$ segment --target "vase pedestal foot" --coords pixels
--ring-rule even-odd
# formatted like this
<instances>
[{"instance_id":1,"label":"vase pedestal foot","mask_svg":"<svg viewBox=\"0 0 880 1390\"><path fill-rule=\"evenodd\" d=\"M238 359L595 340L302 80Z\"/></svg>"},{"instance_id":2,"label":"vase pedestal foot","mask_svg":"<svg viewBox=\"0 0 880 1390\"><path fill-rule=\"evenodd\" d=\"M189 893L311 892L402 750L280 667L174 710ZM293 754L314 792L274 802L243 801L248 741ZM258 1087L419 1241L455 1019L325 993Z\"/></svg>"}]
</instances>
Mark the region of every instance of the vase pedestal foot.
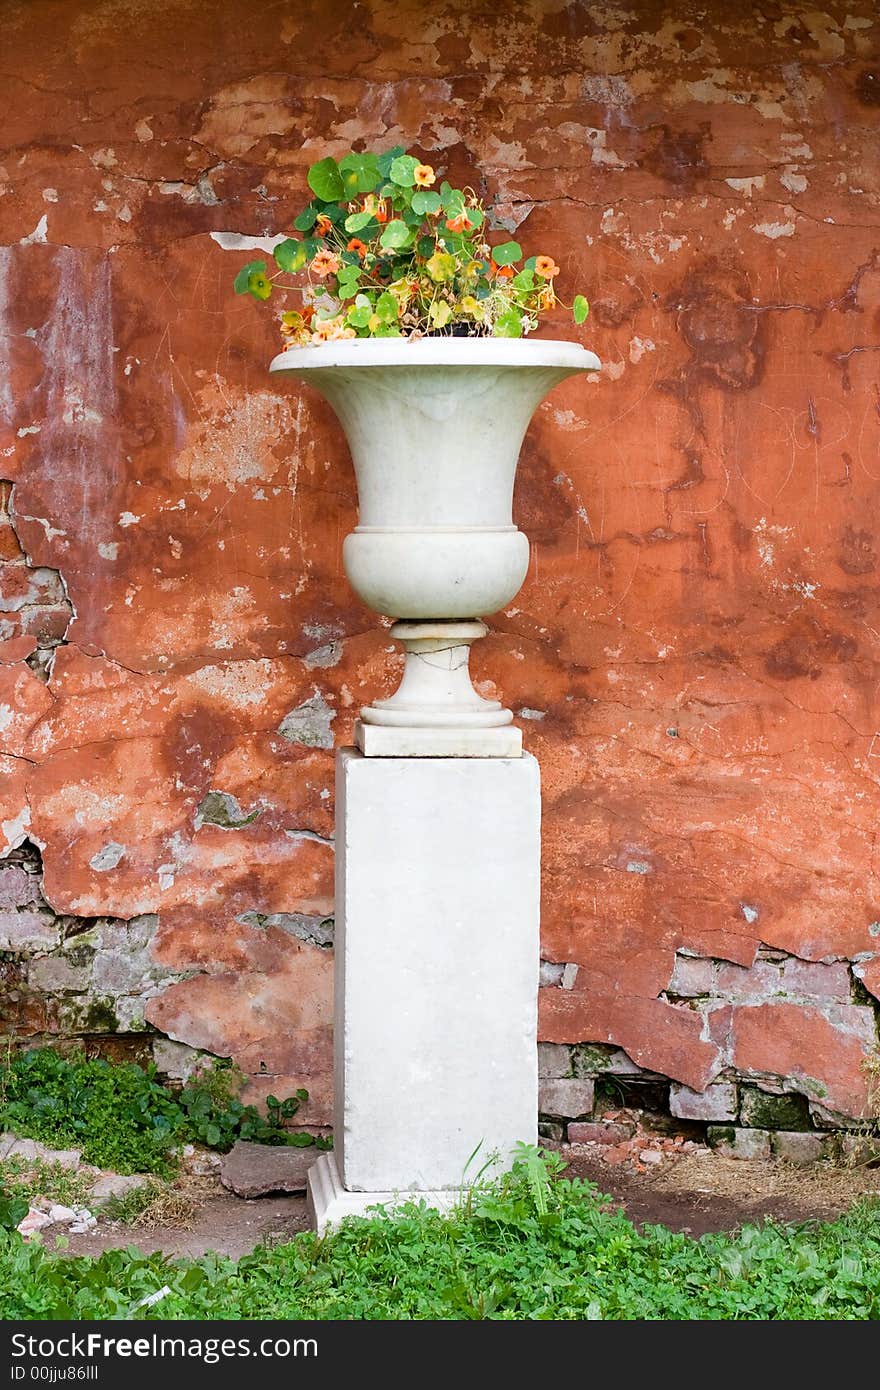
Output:
<instances>
[{"instance_id":1,"label":"vase pedestal foot","mask_svg":"<svg viewBox=\"0 0 880 1390\"><path fill-rule=\"evenodd\" d=\"M356 747L366 756L399 757L520 757L522 753L522 732L512 724L512 712L496 701L483 699L472 686L468 666L471 643L486 635L488 628L480 620L444 620L396 621L390 634L404 646L406 654L403 678L395 694L363 709L355 730Z\"/></svg>"}]
</instances>

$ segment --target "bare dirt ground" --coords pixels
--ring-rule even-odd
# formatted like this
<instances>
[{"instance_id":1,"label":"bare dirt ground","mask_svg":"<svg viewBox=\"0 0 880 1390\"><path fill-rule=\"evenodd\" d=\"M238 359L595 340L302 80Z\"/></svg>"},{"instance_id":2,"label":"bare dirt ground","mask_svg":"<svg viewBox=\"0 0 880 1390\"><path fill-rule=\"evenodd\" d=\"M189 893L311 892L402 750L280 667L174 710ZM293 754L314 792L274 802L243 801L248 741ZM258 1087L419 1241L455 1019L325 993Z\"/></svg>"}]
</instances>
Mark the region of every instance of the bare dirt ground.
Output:
<instances>
[{"instance_id":1,"label":"bare dirt ground","mask_svg":"<svg viewBox=\"0 0 880 1390\"><path fill-rule=\"evenodd\" d=\"M761 1222L766 1218L793 1223L833 1219L863 1196L880 1197L880 1168L835 1166L827 1162L800 1168L777 1161L742 1161L707 1153L678 1156L640 1173L634 1166L609 1166L597 1145L563 1150L568 1175L588 1178L638 1225L653 1223L695 1236ZM194 1257L212 1251L238 1258L262 1243L279 1243L310 1227L304 1196L270 1196L248 1201L203 1183L190 1194L190 1211L154 1226L126 1225L102 1221L96 1230L69 1238L68 1255L99 1254L105 1250L133 1246L143 1251Z\"/></svg>"},{"instance_id":2,"label":"bare dirt ground","mask_svg":"<svg viewBox=\"0 0 880 1390\"><path fill-rule=\"evenodd\" d=\"M620 1167L609 1168L601 1157L584 1153L564 1153L568 1166L567 1175L585 1177L619 1204L636 1224L657 1224L695 1236L761 1222L766 1218L793 1223L834 1220L862 1197L880 1197L880 1168L858 1167L848 1168L821 1162L802 1168L775 1160L738 1160L711 1153L683 1156L643 1173Z\"/></svg>"}]
</instances>

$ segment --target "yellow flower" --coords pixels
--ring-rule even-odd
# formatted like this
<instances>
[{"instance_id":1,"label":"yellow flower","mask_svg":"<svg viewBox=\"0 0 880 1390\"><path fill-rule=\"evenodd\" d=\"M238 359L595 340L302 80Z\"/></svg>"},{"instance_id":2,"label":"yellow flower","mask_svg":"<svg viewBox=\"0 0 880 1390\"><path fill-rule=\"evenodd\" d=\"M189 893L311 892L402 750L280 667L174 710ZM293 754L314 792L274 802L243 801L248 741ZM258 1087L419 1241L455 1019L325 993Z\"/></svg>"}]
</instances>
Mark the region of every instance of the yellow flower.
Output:
<instances>
[{"instance_id":1,"label":"yellow flower","mask_svg":"<svg viewBox=\"0 0 880 1390\"><path fill-rule=\"evenodd\" d=\"M436 176L434 170L431 166L424 164L420 164L415 167L414 174L414 182L417 187L424 188L430 188L436 181Z\"/></svg>"}]
</instances>

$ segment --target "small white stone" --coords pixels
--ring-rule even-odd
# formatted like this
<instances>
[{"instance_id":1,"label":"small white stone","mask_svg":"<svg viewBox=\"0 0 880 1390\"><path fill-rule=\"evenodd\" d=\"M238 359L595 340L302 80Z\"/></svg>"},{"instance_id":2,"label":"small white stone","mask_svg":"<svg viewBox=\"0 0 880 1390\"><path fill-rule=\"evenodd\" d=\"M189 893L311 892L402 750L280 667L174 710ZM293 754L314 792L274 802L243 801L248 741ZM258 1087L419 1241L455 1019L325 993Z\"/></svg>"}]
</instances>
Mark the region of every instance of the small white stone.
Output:
<instances>
[{"instance_id":1,"label":"small white stone","mask_svg":"<svg viewBox=\"0 0 880 1390\"><path fill-rule=\"evenodd\" d=\"M640 1162L647 1165L657 1165L661 1163L663 1157L662 1153L656 1150L647 1149L640 1152L639 1157Z\"/></svg>"},{"instance_id":2,"label":"small white stone","mask_svg":"<svg viewBox=\"0 0 880 1390\"><path fill-rule=\"evenodd\" d=\"M27 1238L51 1223L50 1214L32 1206L17 1227L19 1233L23 1238Z\"/></svg>"},{"instance_id":3,"label":"small white stone","mask_svg":"<svg viewBox=\"0 0 880 1390\"><path fill-rule=\"evenodd\" d=\"M54 1204L50 1207L49 1214L51 1222L56 1224L61 1223L66 1223L76 1219L77 1213L73 1208L60 1204Z\"/></svg>"}]
</instances>

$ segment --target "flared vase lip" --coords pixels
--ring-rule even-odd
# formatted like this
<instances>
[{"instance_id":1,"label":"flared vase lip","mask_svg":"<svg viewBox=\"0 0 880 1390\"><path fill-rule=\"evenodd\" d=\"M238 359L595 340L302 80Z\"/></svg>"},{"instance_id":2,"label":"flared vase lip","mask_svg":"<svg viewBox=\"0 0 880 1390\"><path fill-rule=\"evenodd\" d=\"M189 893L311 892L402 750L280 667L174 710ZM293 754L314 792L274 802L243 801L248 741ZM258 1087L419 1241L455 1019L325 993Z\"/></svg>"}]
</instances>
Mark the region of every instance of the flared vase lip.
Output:
<instances>
[{"instance_id":1,"label":"flared vase lip","mask_svg":"<svg viewBox=\"0 0 880 1390\"><path fill-rule=\"evenodd\" d=\"M566 373L600 370L601 363L596 355L579 344L566 340L544 339L510 339L491 337L451 337L412 338L346 339L313 346L294 347L281 352L271 361L269 369L272 373L303 374L315 369L367 367L491 367L554 368Z\"/></svg>"}]
</instances>

